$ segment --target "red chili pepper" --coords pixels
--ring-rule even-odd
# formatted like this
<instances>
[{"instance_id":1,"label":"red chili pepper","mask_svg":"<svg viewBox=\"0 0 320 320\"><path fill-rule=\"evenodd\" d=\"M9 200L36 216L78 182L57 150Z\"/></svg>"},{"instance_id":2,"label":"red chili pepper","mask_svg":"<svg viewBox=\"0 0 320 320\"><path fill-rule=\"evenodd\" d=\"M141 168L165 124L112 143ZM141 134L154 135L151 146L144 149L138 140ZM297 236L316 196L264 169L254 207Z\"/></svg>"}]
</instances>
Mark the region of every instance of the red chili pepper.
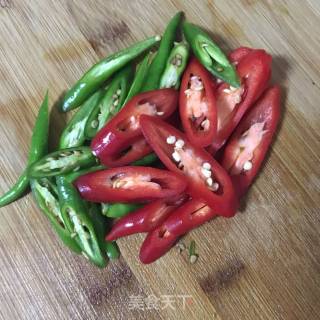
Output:
<instances>
[{"instance_id":1,"label":"red chili pepper","mask_svg":"<svg viewBox=\"0 0 320 320\"><path fill-rule=\"evenodd\" d=\"M229 59L233 64L238 65L240 61L244 58L250 53L257 49L254 49L246 47L239 47L230 53L229 58Z\"/></svg>"},{"instance_id":2,"label":"red chili pepper","mask_svg":"<svg viewBox=\"0 0 320 320\"><path fill-rule=\"evenodd\" d=\"M152 115L161 119L166 119L173 113L177 105L178 99L178 93L173 89L161 89L142 93L132 98L111 121L109 121L105 127L101 129L91 143L91 147L94 153L100 160L104 164L111 167L128 164L133 161L137 160L141 157L141 153L131 149L132 144L134 143L142 136L139 121L140 115L145 114ZM126 157L123 155L129 150L130 152L129 161L125 162Z\"/></svg>"},{"instance_id":3,"label":"red chili pepper","mask_svg":"<svg viewBox=\"0 0 320 320\"><path fill-rule=\"evenodd\" d=\"M139 233L150 232L161 224L165 221L168 216L172 211L178 207L186 200L186 196L184 195L178 197L178 199L170 201L166 200L159 200L152 202L122 218L119 219L113 226L110 232L106 237L106 241L113 241L121 237L127 236L132 234Z\"/></svg>"},{"instance_id":4,"label":"red chili pepper","mask_svg":"<svg viewBox=\"0 0 320 320\"><path fill-rule=\"evenodd\" d=\"M225 149L222 160L223 167L228 171L234 184L236 190L240 197L245 193L258 172L264 158L270 145L278 124L280 115L280 90L277 85L268 89L251 110L244 116L236 130L231 137Z\"/></svg>"},{"instance_id":5,"label":"red chili pepper","mask_svg":"<svg viewBox=\"0 0 320 320\"><path fill-rule=\"evenodd\" d=\"M216 98L214 93L213 80L211 75L194 57L183 74L180 92L179 107L181 121L185 132L189 140L194 144L203 147L205 147L211 144L217 131L217 119Z\"/></svg>"},{"instance_id":6,"label":"red chili pepper","mask_svg":"<svg viewBox=\"0 0 320 320\"><path fill-rule=\"evenodd\" d=\"M218 214L228 217L235 215L237 207L237 201L231 179L227 173L213 157L201 148L193 145L189 142L184 134L170 125L154 117L143 115L140 120L142 131L146 139L160 159L168 169L181 174L184 174L189 183L187 192L195 199L201 199L205 202Z\"/></svg>"},{"instance_id":7,"label":"red chili pepper","mask_svg":"<svg viewBox=\"0 0 320 320\"><path fill-rule=\"evenodd\" d=\"M165 170L156 169L151 167L143 167L130 166L126 167L121 167L93 172L82 176L76 180L75 184L83 198L90 201L97 202L141 202L172 197L179 195L186 189L187 185L186 179L175 173Z\"/></svg>"},{"instance_id":8,"label":"red chili pepper","mask_svg":"<svg viewBox=\"0 0 320 320\"><path fill-rule=\"evenodd\" d=\"M217 106L218 118L217 133L209 150L213 155L222 147L235 128L238 124L245 113L254 103L266 89L271 73L271 64L272 58L263 50L253 50L241 58L236 70L241 80L241 88L234 88L223 82L217 89Z\"/></svg>"},{"instance_id":9,"label":"red chili pepper","mask_svg":"<svg viewBox=\"0 0 320 320\"><path fill-rule=\"evenodd\" d=\"M200 201L196 200L190 200L175 211L159 226L148 234L143 243L140 250L140 261L146 264L153 262L168 252L180 236L210 220L217 215L211 210L211 208Z\"/></svg>"}]
</instances>

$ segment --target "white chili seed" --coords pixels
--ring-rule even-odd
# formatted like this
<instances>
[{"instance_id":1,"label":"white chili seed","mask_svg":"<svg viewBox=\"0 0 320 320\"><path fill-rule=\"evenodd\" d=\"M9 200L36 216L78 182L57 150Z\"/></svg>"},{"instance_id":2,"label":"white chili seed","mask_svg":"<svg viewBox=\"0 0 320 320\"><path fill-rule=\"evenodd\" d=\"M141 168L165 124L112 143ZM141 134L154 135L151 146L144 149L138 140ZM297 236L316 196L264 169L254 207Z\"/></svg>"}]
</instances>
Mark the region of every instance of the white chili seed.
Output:
<instances>
[{"instance_id":1,"label":"white chili seed","mask_svg":"<svg viewBox=\"0 0 320 320\"><path fill-rule=\"evenodd\" d=\"M167 144L171 144L170 145L175 143L176 139L176 137L174 136L169 136L169 138L168 136L166 140Z\"/></svg>"},{"instance_id":2,"label":"white chili seed","mask_svg":"<svg viewBox=\"0 0 320 320\"><path fill-rule=\"evenodd\" d=\"M211 168L211 167L210 163L206 162L204 163L203 163L202 167L205 169L210 170Z\"/></svg>"},{"instance_id":3,"label":"white chili seed","mask_svg":"<svg viewBox=\"0 0 320 320\"><path fill-rule=\"evenodd\" d=\"M172 155L173 159L177 162L180 162L181 161L181 157L179 153L175 151L172 153Z\"/></svg>"},{"instance_id":4,"label":"white chili seed","mask_svg":"<svg viewBox=\"0 0 320 320\"><path fill-rule=\"evenodd\" d=\"M210 126L210 121L207 119L205 120L201 123L201 127L206 130L208 130Z\"/></svg>"},{"instance_id":5,"label":"white chili seed","mask_svg":"<svg viewBox=\"0 0 320 320\"><path fill-rule=\"evenodd\" d=\"M201 172L205 178L210 178L212 174L211 171L203 168L202 167Z\"/></svg>"},{"instance_id":6,"label":"white chili seed","mask_svg":"<svg viewBox=\"0 0 320 320\"><path fill-rule=\"evenodd\" d=\"M195 255L191 255L190 258L190 263L193 264L197 261L198 257Z\"/></svg>"},{"instance_id":7,"label":"white chili seed","mask_svg":"<svg viewBox=\"0 0 320 320\"><path fill-rule=\"evenodd\" d=\"M164 112L163 111L159 111L155 113L159 116L163 116L164 114Z\"/></svg>"},{"instance_id":8,"label":"white chili seed","mask_svg":"<svg viewBox=\"0 0 320 320\"><path fill-rule=\"evenodd\" d=\"M116 92L116 93L119 97L121 93L121 89L118 89Z\"/></svg>"},{"instance_id":9,"label":"white chili seed","mask_svg":"<svg viewBox=\"0 0 320 320\"><path fill-rule=\"evenodd\" d=\"M211 187L213 184L213 179L210 177L206 179L206 181L207 185Z\"/></svg>"},{"instance_id":10,"label":"white chili seed","mask_svg":"<svg viewBox=\"0 0 320 320\"><path fill-rule=\"evenodd\" d=\"M119 100L118 99L114 101L113 104L115 106L117 106L119 104Z\"/></svg>"},{"instance_id":11,"label":"white chili seed","mask_svg":"<svg viewBox=\"0 0 320 320\"><path fill-rule=\"evenodd\" d=\"M231 92L231 90L226 88L222 90L224 91L223 92L227 93L228 94L232 93Z\"/></svg>"},{"instance_id":12,"label":"white chili seed","mask_svg":"<svg viewBox=\"0 0 320 320\"><path fill-rule=\"evenodd\" d=\"M217 191L219 189L219 185L216 181L215 184L214 182L211 189L214 191Z\"/></svg>"},{"instance_id":13,"label":"white chili seed","mask_svg":"<svg viewBox=\"0 0 320 320\"><path fill-rule=\"evenodd\" d=\"M175 147L178 149L182 149L185 143L182 139L178 139L175 144Z\"/></svg>"},{"instance_id":14,"label":"white chili seed","mask_svg":"<svg viewBox=\"0 0 320 320\"><path fill-rule=\"evenodd\" d=\"M243 169L244 171L248 171L252 169L252 162L250 161L246 161L244 164Z\"/></svg>"}]
</instances>

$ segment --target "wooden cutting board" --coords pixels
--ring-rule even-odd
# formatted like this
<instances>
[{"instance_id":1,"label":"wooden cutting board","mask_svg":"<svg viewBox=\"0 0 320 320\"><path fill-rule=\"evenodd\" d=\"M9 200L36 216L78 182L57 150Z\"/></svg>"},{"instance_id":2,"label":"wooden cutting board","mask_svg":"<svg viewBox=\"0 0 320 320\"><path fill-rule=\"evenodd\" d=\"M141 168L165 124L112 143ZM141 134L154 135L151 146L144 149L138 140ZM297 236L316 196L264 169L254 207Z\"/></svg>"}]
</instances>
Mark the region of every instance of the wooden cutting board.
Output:
<instances>
[{"instance_id":1,"label":"wooden cutting board","mask_svg":"<svg viewBox=\"0 0 320 320\"><path fill-rule=\"evenodd\" d=\"M123 257L104 270L98 270L81 257L71 254L58 242L47 221L37 208L30 195L0 210L0 319L10 319L284 319L320 319L320 245L319 241L320 217L319 123L320 71L320 0L260 1L256 0L192 1L64 0L0 0L0 163L1 167L0 192L5 192L22 171L25 166L32 129L39 105L48 87L52 105L62 92L76 81L84 71L100 58L145 37L162 32L170 17L178 10L184 10L188 19L208 29L224 49L231 49L241 45L263 48L273 55L273 81L282 87L282 111L283 119L279 133L260 175L248 195L240 213L233 219L218 218L187 235L183 240L185 244L196 241L199 260L192 266L188 261L186 252L180 253L175 249L154 264L147 266L140 265L137 255L143 236L135 236L119 241ZM53 146L66 121L65 117L52 109L51 141Z\"/></svg>"}]
</instances>

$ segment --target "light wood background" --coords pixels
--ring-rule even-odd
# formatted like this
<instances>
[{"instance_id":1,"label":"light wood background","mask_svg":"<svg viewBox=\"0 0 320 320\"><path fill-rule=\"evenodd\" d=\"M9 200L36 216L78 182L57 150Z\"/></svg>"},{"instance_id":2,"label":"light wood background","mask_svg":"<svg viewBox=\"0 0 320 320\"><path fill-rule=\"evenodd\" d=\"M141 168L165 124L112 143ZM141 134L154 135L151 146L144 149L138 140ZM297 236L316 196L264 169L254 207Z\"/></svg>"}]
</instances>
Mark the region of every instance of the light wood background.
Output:
<instances>
[{"instance_id":1,"label":"light wood background","mask_svg":"<svg viewBox=\"0 0 320 320\"><path fill-rule=\"evenodd\" d=\"M273 55L273 79L283 87L282 125L262 172L248 195L245 208L235 218L228 220L220 218L192 232L183 239L185 243L195 240L200 258L195 265L190 265L186 255L174 250L152 265L144 266L140 264L137 255L143 236L136 236L119 241L123 258L102 271L90 266L85 259L71 254L57 241L46 220L40 213L30 195L0 211L0 319L6 319L193 319L320 319L320 245L319 241L320 217L319 123L320 71L320 0L265 1L251 0L179 1L77 0L0 0L0 192L5 192L22 171L26 161L32 129L38 107L48 87L52 104L63 91L75 82L88 67L100 58L145 37L162 32L170 17L178 10L184 10L188 19L207 28L226 50L242 45L264 48ZM173 295L174 310L168 307L148 310L130 309L131 296L146 298L152 294L164 300L164 295ZM66 120L53 109L51 131L53 144ZM179 295L192 295L184 309Z\"/></svg>"}]
</instances>

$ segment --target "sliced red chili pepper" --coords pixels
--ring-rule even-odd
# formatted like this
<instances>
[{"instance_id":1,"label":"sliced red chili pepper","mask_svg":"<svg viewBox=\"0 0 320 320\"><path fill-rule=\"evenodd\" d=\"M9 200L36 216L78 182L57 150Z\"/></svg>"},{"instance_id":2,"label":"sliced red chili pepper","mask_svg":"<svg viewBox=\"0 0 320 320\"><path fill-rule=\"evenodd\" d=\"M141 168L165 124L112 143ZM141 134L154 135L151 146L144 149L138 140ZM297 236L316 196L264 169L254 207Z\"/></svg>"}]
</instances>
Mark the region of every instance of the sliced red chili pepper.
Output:
<instances>
[{"instance_id":1,"label":"sliced red chili pepper","mask_svg":"<svg viewBox=\"0 0 320 320\"><path fill-rule=\"evenodd\" d=\"M280 90L278 85L268 89L251 110L244 116L236 130L231 137L225 149L222 160L222 165L229 173L236 189L236 190L241 197L244 194L252 182L258 172L260 167L269 147L278 124L280 115Z\"/></svg>"},{"instance_id":2,"label":"sliced red chili pepper","mask_svg":"<svg viewBox=\"0 0 320 320\"><path fill-rule=\"evenodd\" d=\"M237 200L231 180L227 173L212 156L201 148L192 145L183 133L166 123L153 117L143 115L140 120L142 131L146 139L157 155L167 168L177 173L184 174L189 183L187 192L195 199L201 199L205 202L218 214L229 217L235 214L237 207Z\"/></svg>"},{"instance_id":3,"label":"sliced red chili pepper","mask_svg":"<svg viewBox=\"0 0 320 320\"><path fill-rule=\"evenodd\" d=\"M263 50L253 50L241 59L237 67L238 74L241 79L241 88L234 88L223 82L217 89L217 114L218 118L217 129L217 134L208 150L213 154L222 147L237 125L245 113L254 103L260 96L266 88L271 74L271 64L272 58Z\"/></svg>"},{"instance_id":4,"label":"sliced red chili pepper","mask_svg":"<svg viewBox=\"0 0 320 320\"><path fill-rule=\"evenodd\" d=\"M244 58L250 53L255 50L256 49L254 49L247 47L240 47L236 49L229 54L229 59L234 65L238 65L240 61Z\"/></svg>"},{"instance_id":5,"label":"sliced red chili pepper","mask_svg":"<svg viewBox=\"0 0 320 320\"><path fill-rule=\"evenodd\" d=\"M142 136L139 121L140 115L145 114L152 115L161 119L166 119L173 113L177 105L178 99L178 93L173 89L161 89L142 93L132 98L121 110L118 114L107 123L105 127L101 129L91 143L91 147L94 153L100 160L104 164L108 166L118 166L119 163L124 164L124 160L122 158L118 163L116 160L119 155L130 147L132 143L136 141L139 136ZM136 154L133 151L130 157L130 162L134 161L139 159L140 155ZM109 157L113 157L111 161ZM137 156L133 159L135 155Z\"/></svg>"},{"instance_id":6,"label":"sliced red chili pepper","mask_svg":"<svg viewBox=\"0 0 320 320\"><path fill-rule=\"evenodd\" d=\"M170 215L162 224L148 234L143 243L140 250L140 260L146 264L153 262L168 252L180 236L208 221L216 216L211 208L202 202L197 200L190 200L172 213Z\"/></svg>"},{"instance_id":7,"label":"sliced red chili pepper","mask_svg":"<svg viewBox=\"0 0 320 320\"><path fill-rule=\"evenodd\" d=\"M124 166L132 163L138 159L138 160L151 153L152 149L151 148L142 135L133 140L128 146L128 141L123 141L125 145L121 148L119 148L119 153L115 153L109 155L106 153L103 158L104 160L104 164L109 167L113 167Z\"/></svg>"},{"instance_id":8,"label":"sliced red chili pepper","mask_svg":"<svg viewBox=\"0 0 320 320\"><path fill-rule=\"evenodd\" d=\"M149 167L144 167L128 166L98 171L84 175L77 179L75 183L82 197L87 200L95 202L141 202L177 196L185 190L187 185L186 179L175 173L166 170L162 170Z\"/></svg>"},{"instance_id":9,"label":"sliced red chili pepper","mask_svg":"<svg viewBox=\"0 0 320 320\"><path fill-rule=\"evenodd\" d=\"M110 232L106 237L106 241L112 241L122 237L137 233L142 233L151 231L160 225L168 216L172 211L178 207L186 200L186 196L184 194L183 196L179 196L179 198L174 200L159 200L152 202L122 218L118 220L113 226Z\"/></svg>"},{"instance_id":10,"label":"sliced red chili pepper","mask_svg":"<svg viewBox=\"0 0 320 320\"><path fill-rule=\"evenodd\" d=\"M217 130L217 119L216 100L214 92L213 79L210 73L194 58L193 58L183 75L180 92L179 106L180 116L184 130L189 140L196 145L203 147L210 145L212 142Z\"/></svg>"}]
</instances>

